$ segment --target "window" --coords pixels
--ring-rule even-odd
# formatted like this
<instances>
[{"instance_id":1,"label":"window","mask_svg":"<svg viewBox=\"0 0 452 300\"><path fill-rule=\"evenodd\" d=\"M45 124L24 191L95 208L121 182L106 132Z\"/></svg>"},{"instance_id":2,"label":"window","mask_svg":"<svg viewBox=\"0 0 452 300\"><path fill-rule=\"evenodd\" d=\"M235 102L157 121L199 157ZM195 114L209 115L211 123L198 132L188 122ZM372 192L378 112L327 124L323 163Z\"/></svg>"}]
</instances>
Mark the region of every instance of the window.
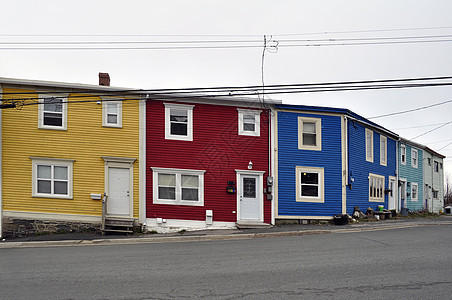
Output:
<instances>
[{"instance_id":1,"label":"window","mask_svg":"<svg viewBox=\"0 0 452 300\"><path fill-rule=\"evenodd\" d=\"M384 136L380 135L380 164L386 166L387 164L387 138Z\"/></svg>"},{"instance_id":2,"label":"window","mask_svg":"<svg viewBox=\"0 0 452 300\"><path fill-rule=\"evenodd\" d=\"M412 167L417 168L418 168L418 150L414 149L412 149L411 152L411 163Z\"/></svg>"},{"instance_id":3,"label":"window","mask_svg":"<svg viewBox=\"0 0 452 300\"><path fill-rule=\"evenodd\" d=\"M301 202L313 202L324 203L324 168L305 167L297 166L296 169L296 201Z\"/></svg>"},{"instance_id":4,"label":"window","mask_svg":"<svg viewBox=\"0 0 452 300\"><path fill-rule=\"evenodd\" d=\"M38 115L38 128L44 129L65 130L67 129L67 95L52 95L47 94L39 96Z\"/></svg>"},{"instance_id":5,"label":"window","mask_svg":"<svg viewBox=\"0 0 452 300\"><path fill-rule=\"evenodd\" d=\"M416 183L411 183L411 200L414 201L418 201L418 184Z\"/></svg>"},{"instance_id":6,"label":"window","mask_svg":"<svg viewBox=\"0 0 452 300\"><path fill-rule=\"evenodd\" d=\"M429 166L431 166L431 158L429 158L427 159L428 165Z\"/></svg>"},{"instance_id":7,"label":"window","mask_svg":"<svg viewBox=\"0 0 452 300\"><path fill-rule=\"evenodd\" d=\"M438 191L433 190L433 197L434 199L438 199Z\"/></svg>"},{"instance_id":8,"label":"window","mask_svg":"<svg viewBox=\"0 0 452 300\"><path fill-rule=\"evenodd\" d=\"M401 164L406 165L406 146L405 144L401 144Z\"/></svg>"},{"instance_id":9,"label":"window","mask_svg":"<svg viewBox=\"0 0 452 300\"><path fill-rule=\"evenodd\" d=\"M366 128L365 131L365 137L366 155L366 161L373 162L373 131L370 130Z\"/></svg>"},{"instance_id":10,"label":"window","mask_svg":"<svg viewBox=\"0 0 452 300\"><path fill-rule=\"evenodd\" d=\"M107 99L102 102L102 122L104 127L112 127L121 128L122 126L122 101L111 101Z\"/></svg>"},{"instance_id":11,"label":"window","mask_svg":"<svg viewBox=\"0 0 452 300\"><path fill-rule=\"evenodd\" d=\"M203 206L204 184L204 170L188 170L159 168L152 168L153 172L153 203L158 204L189 205L194 206Z\"/></svg>"},{"instance_id":12,"label":"window","mask_svg":"<svg viewBox=\"0 0 452 300\"><path fill-rule=\"evenodd\" d=\"M321 119L317 118L298 117L298 148L305 150L314 150L321 151Z\"/></svg>"},{"instance_id":13,"label":"window","mask_svg":"<svg viewBox=\"0 0 452 300\"><path fill-rule=\"evenodd\" d=\"M442 168L443 170L443 163L441 163L439 165L441 170Z\"/></svg>"},{"instance_id":14,"label":"window","mask_svg":"<svg viewBox=\"0 0 452 300\"><path fill-rule=\"evenodd\" d=\"M434 161L434 170L435 172L439 172L439 163L436 161Z\"/></svg>"},{"instance_id":15,"label":"window","mask_svg":"<svg viewBox=\"0 0 452 300\"><path fill-rule=\"evenodd\" d=\"M238 122L239 120L238 129L238 134L241 135L256 136L260 136L260 113L263 111L257 110L236 109L238 110Z\"/></svg>"},{"instance_id":16,"label":"window","mask_svg":"<svg viewBox=\"0 0 452 300\"><path fill-rule=\"evenodd\" d=\"M193 141L193 109L194 105L190 105L174 104L165 103L165 139L180 140L189 141Z\"/></svg>"},{"instance_id":17,"label":"window","mask_svg":"<svg viewBox=\"0 0 452 300\"><path fill-rule=\"evenodd\" d=\"M37 158L31 157L32 161L32 196L36 197L59 198L72 199L72 176L73 160L57 159Z\"/></svg>"},{"instance_id":18,"label":"window","mask_svg":"<svg viewBox=\"0 0 452 300\"><path fill-rule=\"evenodd\" d=\"M369 177L369 201L374 202L384 202L384 191L385 177L380 175L372 174L370 172Z\"/></svg>"}]
</instances>

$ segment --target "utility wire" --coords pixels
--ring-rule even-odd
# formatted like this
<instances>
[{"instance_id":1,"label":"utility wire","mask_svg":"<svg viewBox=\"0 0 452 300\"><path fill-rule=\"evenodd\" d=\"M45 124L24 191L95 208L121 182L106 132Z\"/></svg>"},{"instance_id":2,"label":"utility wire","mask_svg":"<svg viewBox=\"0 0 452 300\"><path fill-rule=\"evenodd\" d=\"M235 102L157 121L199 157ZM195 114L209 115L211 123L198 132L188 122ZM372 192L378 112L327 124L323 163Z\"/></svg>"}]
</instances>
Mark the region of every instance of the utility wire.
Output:
<instances>
[{"instance_id":1,"label":"utility wire","mask_svg":"<svg viewBox=\"0 0 452 300\"><path fill-rule=\"evenodd\" d=\"M418 138L422 136L432 132L445 126L451 123L452 123L452 121L450 121L433 129L419 135L413 138L410 139L413 140Z\"/></svg>"},{"instance_id":2,"label":"utility wire","mask_svg":"<svg viewBox=\"0 0 452 300\"><path fill-rule=\"evenodd\" d=\"M437 123L433 124L417 126L404 127L394 128L391 130L402 130L409 129L422 128L435 126L445 124L443 123ZM429 144L431 144L430 142Z\"/></svg>"},{"instance_id":3,"label":"utility wire","mask_svg":"<svg viewBox=\"0 0 452 300\"><path fill-rule=\"evenodd\" d=\"M391 113L367 118L369 119L373 119L385 117L390 116L398 115L421 110L437 106L446 104L452 102L452 99L446 101L434 104L416 108L414 109L407 110Z\"/></svg>"},{"instance_id":4,"label":"utility wire","mask_svg":"<svg viewBox=\"0 0 452 300\"><path fill-rule=\"evenodd\" d=\"M446 145L439 149L437 150L439 151L443 149L452 144L452 142L451 142L447 144Z\"/></svg>"}]
</instances>

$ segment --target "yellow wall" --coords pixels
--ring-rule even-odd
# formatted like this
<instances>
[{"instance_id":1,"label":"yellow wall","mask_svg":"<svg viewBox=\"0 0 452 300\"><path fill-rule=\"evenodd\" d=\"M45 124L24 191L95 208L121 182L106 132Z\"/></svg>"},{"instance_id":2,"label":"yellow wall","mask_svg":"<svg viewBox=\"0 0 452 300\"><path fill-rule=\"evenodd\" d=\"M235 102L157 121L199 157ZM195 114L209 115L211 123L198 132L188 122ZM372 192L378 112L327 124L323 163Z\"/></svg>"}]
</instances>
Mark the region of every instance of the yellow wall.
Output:
<instances>
[{"instance_id":1,"label":"yellow wall","mask_svg":"<svg viewBox=\"0 0 452 300\"><path fill-rule=\"evenodd\" d=\"M112 128L102 127L102 105L95 102L81 103L70 103L77 100L101 100L97 97L89 98L76 98L77 94L69 94L67 120L67 131L38 129L38 105L24 106L20 109L3 109L2 119L3 135L3 210L8 211L19 211L102 216L102 205L100 200L91 200L90 193L103 193L105 189L105 163L100 156L108 156L136 158L133 168L133 201L134 217L138 219L139 209L139 166L138 162L139 148L139 100L133 100L123 101L122 128ZM75 160L73 166L73 199L61 199L32 197L32 162L30 157L38 157L68 159ZM31 97L36 98L37 94L28 94L16 95L4 95L3 99ZM34 92L29 90L8 89L4 87L3 93Z\"/></svg>"}]
</instances>

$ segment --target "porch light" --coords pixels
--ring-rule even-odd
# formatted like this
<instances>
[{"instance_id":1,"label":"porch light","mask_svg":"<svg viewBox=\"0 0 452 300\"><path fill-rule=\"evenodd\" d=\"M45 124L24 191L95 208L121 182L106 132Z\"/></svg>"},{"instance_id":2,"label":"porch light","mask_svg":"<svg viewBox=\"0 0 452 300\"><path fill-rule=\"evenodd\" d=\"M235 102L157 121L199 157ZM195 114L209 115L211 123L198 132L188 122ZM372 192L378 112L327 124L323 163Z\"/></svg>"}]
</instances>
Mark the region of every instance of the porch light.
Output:
<instances>
[{"instance_id":1,"label":"porch light","mask_svg":"<svg viewBox=\"0 0 452 300\"><path fill-rule=\"evenodd\" d=\"M252 169L253 165L252 161L249 161L248 168L250 171Z\"/></svg>"}]
</instances>

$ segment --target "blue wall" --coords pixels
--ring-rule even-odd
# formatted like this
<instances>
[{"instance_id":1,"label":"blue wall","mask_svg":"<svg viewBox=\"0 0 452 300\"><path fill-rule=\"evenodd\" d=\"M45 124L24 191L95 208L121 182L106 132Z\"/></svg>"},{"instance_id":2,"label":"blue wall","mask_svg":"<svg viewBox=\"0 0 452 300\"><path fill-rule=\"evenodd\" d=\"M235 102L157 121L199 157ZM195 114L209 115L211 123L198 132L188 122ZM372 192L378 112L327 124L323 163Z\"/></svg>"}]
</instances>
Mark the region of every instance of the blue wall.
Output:
<instances>
[{"instance_id":1,"label":"blue wall","mask_svg":"<svg viewBox=\"0 0 452 300\"><path fill-rule=\"evenodd\" d=\"M407 188L407 200L406 207L410 210L414 210L423 209L424 200L424 196L423 191L424 191L423 182L423 151L420 149L409 144L401 142L402 143L398 143L399 151L398 159L399 165L399 179L405 179L409 185ZM412 183L418 183L418 201L412 201L412 197L411 192ZM418 151L418 161L417 168L413 167L411 163L412 154L410 150L415 149ZM404 166L401 162L401 144L404 144L406 147L406 163ZM401 201L401 193L399 193L399 200Z\"/></svg>"},{"instance_id":2,"label":"blue wall","mask_svg":"<svg viewBox=\"0 0 452 300\"><path fill-rule=\"evenodd\" d=\"M352 214L355 206L359 206L360 210L364 212L369 207L375 210L380 205L384 205L385 208L388 208L388 195L384 193L384 202L369 202L369 173L380 175L385 177L385 189L388 189L389 180L389 176L396 176L396 163L397 165L396 153L397 141L386 135L387 139L387 166L380 165L380 133L369 127L373 132L373 139L374 153L373 162L366 161L365 134L365 127L360 123L349 120L347 128L348 134L348 161L349 177L355 179L351 186L347 187L347 213Z\"/></svg>"},{"instance_id":3,"label":"blue wall","mask_svg":"<svg viewBox=\"0 0 452 300\"><path fill-rule=\"evenodd\" d=\"M341 117L337 116L316 114L309 114L298 112L294 112L278 111L278 129L278 204L277 211L279 216L331 216L342 213L342 185L341 128ZM324 203L296 202L296 166L311 167L324 167ZM298 149L298 117L301 116L321 119L321 135L322 139L321 143L322 147L322 151L310 150L302 150Z\"/></svg>"}]
</instances>

